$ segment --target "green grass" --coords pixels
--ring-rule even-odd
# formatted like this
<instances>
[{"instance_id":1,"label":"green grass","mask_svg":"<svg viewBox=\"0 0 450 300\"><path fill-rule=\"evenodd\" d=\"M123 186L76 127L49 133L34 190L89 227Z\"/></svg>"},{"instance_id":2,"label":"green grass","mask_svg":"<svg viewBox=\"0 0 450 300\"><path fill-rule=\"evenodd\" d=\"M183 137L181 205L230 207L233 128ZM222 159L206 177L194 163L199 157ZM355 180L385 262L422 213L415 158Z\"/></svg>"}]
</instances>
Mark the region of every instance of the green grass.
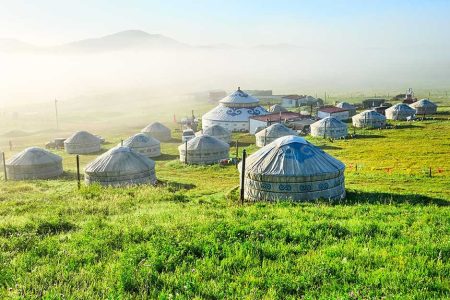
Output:
<instances>
[{"instance_id":1,"label":"green grass","mask_svg":"<svg viewBox=\"0 0 450 300\"><path fill-rule=\"evenodd\" d=\"M177 161L177 141L162 144L163 157L157 160L157 177L162 181L157 187L103 188L96 186L77 188L75 180L75 157L62 152L66 174L58 180L0 183L0 299L146 299L211 299L230 298L259 299L442 299L450 298L450 124L448 113L444 113L441 120L414 122L410 127L398 122L396 129L358 131L362 138L335 141L307 138L346 163L347 200L339 202L317 201L310 203L263 203L238 205L236 187L240 180L235 166L185 166ZM117 128L103 131L110 142L104 149L111 147L135 130L133 124L121 130ZM249 152L256 151L251 135L236 135ZM42 141L42 134L28 136L28 141ZM90 155L81 158L82 167L96 156ZM27 146L24 137L15 151ZM426 171L431 167L432 177Z\"/></svg>"}]
</instances>

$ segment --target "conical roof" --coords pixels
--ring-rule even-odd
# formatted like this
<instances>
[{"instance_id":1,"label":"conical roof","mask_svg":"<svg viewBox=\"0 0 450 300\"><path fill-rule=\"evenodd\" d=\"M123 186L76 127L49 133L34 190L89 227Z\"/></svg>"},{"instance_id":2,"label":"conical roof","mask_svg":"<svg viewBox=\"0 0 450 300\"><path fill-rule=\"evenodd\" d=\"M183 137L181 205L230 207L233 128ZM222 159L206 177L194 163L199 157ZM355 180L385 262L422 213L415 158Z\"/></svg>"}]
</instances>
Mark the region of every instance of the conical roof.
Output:
<instances>
[{"instance_id":1,"label":"conical roof","mask_svg":"<svg viewBox=\"0 0 450 300\"><path fill-rule=\"evenodd\" d=\"M187 150L190 151L194 150L203 151L209 151L213 152L220 151L225 151L229 150L230 146L226 143L212 136L206 135L201 135L193 138L187 142ZM179 151L185 151L186 144L183 144L178 147Z\"/></svg>"},{"instance_id":2,"label":"conical roof","mask_svg":"<svg viewBox=\"0 0 450 300\"><path fill-rule=\"evenodd\" d=\"M45 149L40 148L36 147L31 147L22 151L11 158L6 162L7 165L16 166L32 166L50 164L55 163L59 163L63 160L61 157Z\"/></svg>"},{"instance_id":3,"label":"conical roof","mask_svg":"<svg viewBox=\"0 0 450 300\"><path fill-rule=\"evenodd\" d=\"M366 110L352 117L354 119L379 120L386 120L386 117L383 115L373 110Z\"/></svg>"},{"instance_id":4,"label":"conical roof","mask_svg":"<svg viewBox=\"0 0 450 300\"><path fill-rule=\"evenodd\" d=\"M170 129L161 123L159 122L155 122L151 123L143 128L141 132L146 133L146 132L151 133L170 133Z\"/></svg>"},{"instance_id":5,"label":"conical roof","mask_svg":"<svg viewBox=\"0 0 450 300\"><path fill-rule=\"evenodd\" d=\"M237 105L235 104L243 105L241 104L255 105L259 103L259 99L248 94L243 91L242 91L239 86L238 89L234 92L220 100L220 104L221 103L227 106L230 105Z\"/></svg>"},{"instance_id":6,"label":"conical roof","mask_svg":"<svg viewBox=\"0 0 450 300\"><path fill-rule=\"evenodd\" d=\"M340 102L336 104L336 107L349 110L353 110L357 108L351 104L347 102Z\"/></svg>"},{"instance_id":7,"label":"conical roof","mask_svg":"<svg viewBox=\"0 0 450 300\"><path fill-rule=\"evenodd\" d=\"M85 171L88 174L104 173L107 174L120 174L121 176L130 175L147 172L155 167L155 162L152 160L134 151L128 147L123 147L119 146L111 149L100 156L86 166Z\"/></svg>"},{"instance_id":8,"label":"conical roof","mask_svg":"<svg viewBox=\"0 0 450 300\"><path fill-rule=\"evenodd\" d=\"M297 178L296 183L300 177L309 181L336 177L336 173L344 173L345 165L319 148L305 140L304 138L296 136L284 136L267 145L248 157L246 163L246 173L248 173L250 178L271 177L277 177L281 176L285 177ZM289 182L289 178L285 179Z\"/></svg>"},{"instance_id":9,"label":"conical roof","mask_svg":"<svg viewBox=\"0 0 450 300\"><path fill-rule=\"evenodd\" d=\"M207 135L215 137L218 136L222 136L229 135L232 133L220 125L212 125L203 130L203 135Z\"/></svg>"},{"instance_id":10,"label":"conical roof","mask_svg":"<svg viewBox=\"0 0 450 300\"><path fill-rule=\"evenodd\" d=\"M414 114L415 112L416 111L407 104L403 103L399 103L392 106L387 109L386 108L386 112L401 112L409 114Z\"/></svg>"},{"instance_id":11,"label":"conical roof","mask_svg":"<svg viewBox=\"0 0 450 300\"><path fill-rule=\"evenodd\" d=\"M297 133L293 130L280 123L276 123L262 130L255 134L255 136L260 137L262 136L270 138L276 138L288 135L297 135Z\"/></svg>"},{"instance_id":12,"label":"conical roof","mask_svg":"<svg viewBox=\"0 0 450 300\"><path fill-rule=\"evenodd\" d=\"M415 102L409 105L413 108L436 108L437 106L437 105L428 99L422 99L420 100Z\"/></svg>"},{"instance_id":13,"label":"conical roof","mask_svg":"<svg viewBox=\"0 0 450 300\"><path fill-rule=\"evenodd\" d=\"M66 144L90 144L101 143L101 140L96 136L86 131L78 131L73 134L63 142Z\"/></svg>"},{"instance_id":14,"label":"conical roof","mask_svg":"<svg viewBox=\"0 0 450 300\"><path fill-rule=\"evenodd\" d=\"M287 112L287 109L282 106L279 104L274 104L276 105L272 105L269 109L269 112L276 113L283 112Z\"/></svg>"},{"instance_id":15,"label":"conical roof","mask_svg":"<svg viewBox=\"0 0 450 300\"><path fill-rule=\"evenodd\" d=\"M132 148L134 147L138 148L143 147L151 147L153 146L160 145L160 143L158 140L143 133L139 133L130 137L124 141L123 142L123 146Z\"/></svg>"}]
</instances>

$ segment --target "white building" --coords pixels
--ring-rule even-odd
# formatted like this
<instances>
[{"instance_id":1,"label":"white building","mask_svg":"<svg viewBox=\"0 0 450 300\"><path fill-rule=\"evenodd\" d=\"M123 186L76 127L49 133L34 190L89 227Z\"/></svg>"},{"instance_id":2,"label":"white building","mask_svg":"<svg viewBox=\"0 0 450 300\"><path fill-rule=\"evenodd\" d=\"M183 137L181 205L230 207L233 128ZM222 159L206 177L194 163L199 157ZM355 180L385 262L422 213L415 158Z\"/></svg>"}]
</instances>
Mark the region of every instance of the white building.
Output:
<instances>
[{"instance_id":1,"label":"white building","mask_svg":"<svg viewBox=\"0 0 450 300\"><path fill-rule=\"evenodd\" d=\"M317 117L321 119L329 117L333 117L341 121L346 120L350 118L349 111L341 108L335 107L323 107L319 109Z\"/></svg>"},{"instance_id":2,"label":"white building","mask_svg":"<svg viewBox=\"0 0 450 300\"><path fill-rule=\"evenodd\" d=\"M213 125L219 125L232 132L244 132L249 131L249 117L264 115L268 113L264 108L259 105L259 100L253 96L249 95L238 88L239 89L221 100L219 105L202 116L202 128L205 129Z\"/></svg>"},{"instance_id":3,"label":"white building","mask_svg":"<svg viewBox=\"0 0 450 300\"><path fill-rule=\"evenodd\" d=\"M311 96L299 95L288 95L283 97L282 98L282 103L281 105L286 108L292 107L296 107L310 105L317 105L319 101L319 100Z\"/></svg>"},{"instance_id":4,"label":"white building","mask_svg":"<svg viewBox=\"0 0 450 300\"><path fill-rule=\"evenodd\" d=\"M281 112L279 113L274 113L268 114L261 116L254 116L249 119L249 132L255 135L256 129L261 128L265 128L275 123L288 123L299 120L306 117L298 113L292 112Z\"/></svg>"}]
</instances>

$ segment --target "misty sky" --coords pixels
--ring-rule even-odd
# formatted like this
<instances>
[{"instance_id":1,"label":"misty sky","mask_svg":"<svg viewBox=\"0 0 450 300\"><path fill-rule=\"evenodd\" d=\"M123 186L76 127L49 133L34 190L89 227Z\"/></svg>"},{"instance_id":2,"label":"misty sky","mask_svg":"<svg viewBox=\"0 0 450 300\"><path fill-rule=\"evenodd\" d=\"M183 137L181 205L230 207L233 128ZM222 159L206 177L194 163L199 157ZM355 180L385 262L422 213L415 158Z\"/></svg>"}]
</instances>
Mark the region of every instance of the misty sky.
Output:
<instances>
[{"instance_id":1,"label":"misty sky","mask_svg":"<svg viewBox=\"0 0 450 300\"><path fill-rule=\"evenodd\" d=\"M148 32L166 35L189 44L214 44L219 43L249 45L286 43L300 45L310 45L345 48L354 46L377 47L390 47L394 45L430 47L448 47L450 43L450 17L450 1L427 0L365 1L350 0L308 1L293 0L289 1L270 1L262 0L194 1L172 0L168 1L130 0L0 0L0 37L17 39L39 45L52 45L92 37L104 35L128 29L140 29Z\"/></svg>"}]
</instances>

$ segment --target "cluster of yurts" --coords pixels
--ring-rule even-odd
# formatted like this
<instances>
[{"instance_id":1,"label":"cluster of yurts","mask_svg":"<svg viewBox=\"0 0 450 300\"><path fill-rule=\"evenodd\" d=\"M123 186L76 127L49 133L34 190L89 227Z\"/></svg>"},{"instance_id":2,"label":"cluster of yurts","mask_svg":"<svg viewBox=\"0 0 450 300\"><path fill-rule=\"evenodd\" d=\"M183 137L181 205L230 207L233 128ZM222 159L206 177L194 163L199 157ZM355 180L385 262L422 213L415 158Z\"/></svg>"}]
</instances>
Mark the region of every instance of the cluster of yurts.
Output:
<instances>
[{"instance_id":1,"label":"cluster of yurts","mask_svg":"<svg viewBox=\"0 0 450 300\"><path fill-rule=\"evenodd\" d=\"M344 175L345 165L316 146L298 136L296 132L282 124L276 123L256 133L256 146L263 147L248 157L246 161L244 184L245 199L253 201L263 200L290 199L304 201L321 198L328 199L340 199L345 197ZM139 133L130 137L119 145L100 155L85 167L85 180L87 184L96 183L107 186L119 186L156 183L155 163L151 158L161 156L160 143L171 140L171 130L162 124L155 122L146 127ZM238 90L222 100L218 107L203 116L203 130L185 144L179 146L180 161L190 164L213 164L229 158L231 131L240 131L247 129L249 116L268 113L265 109L258 105L258 99ZM24 150L7 161L6 166L8 178L13 180L44 179L55 177L63 174L62 158L48 150L32 147ZM102 142L100 138L85 131L81 131L74 134L64 141L64 148L68 154L86 154L100 152ZM319 136L323 136L325 131L330 137L338 137L347 132L346 124L334 118L325 118L311 125L311 131L317 131ZM386 117L370 109L352 117L354 126L376 128L385 126ZM404 119L411 114L403 103L387 109L386 114L394 113L397 119ZM422 105L432 103L427 100L422 100ZM239 169L242 174L242 162ZM427 108L427 113L433 112Z\"/></svg>"}]
</instances>

